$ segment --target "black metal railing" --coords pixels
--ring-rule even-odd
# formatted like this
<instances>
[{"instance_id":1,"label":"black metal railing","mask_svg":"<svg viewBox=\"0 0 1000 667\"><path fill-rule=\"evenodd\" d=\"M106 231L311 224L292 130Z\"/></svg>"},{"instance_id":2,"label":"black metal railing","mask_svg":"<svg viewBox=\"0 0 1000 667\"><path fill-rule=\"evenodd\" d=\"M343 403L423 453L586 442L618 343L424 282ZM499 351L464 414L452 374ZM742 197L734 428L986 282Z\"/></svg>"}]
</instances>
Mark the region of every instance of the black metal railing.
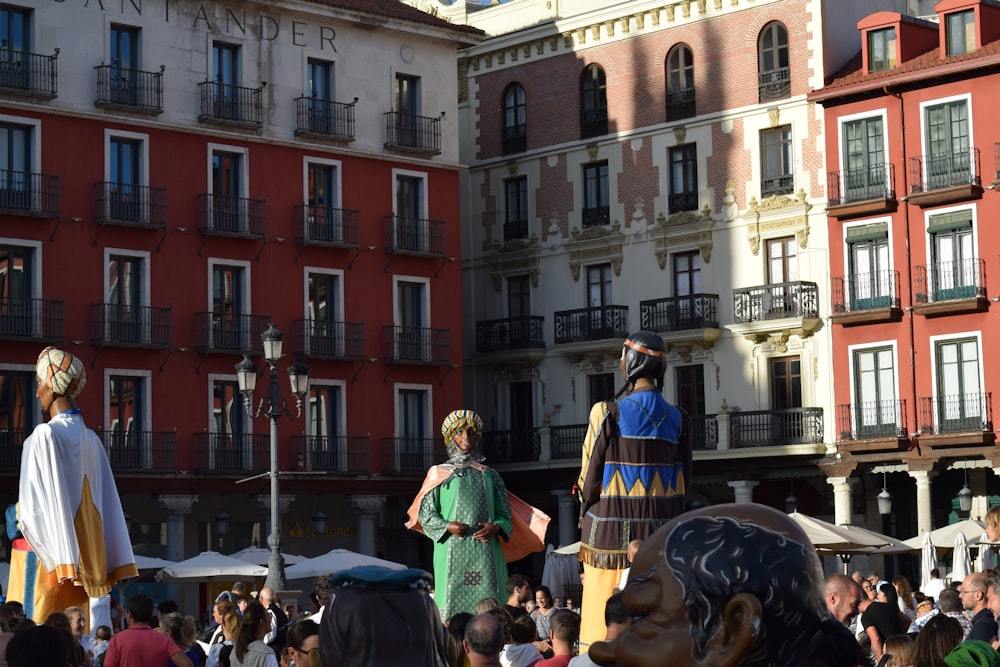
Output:
<instances>
[{"instance_id":1,"label":"black metal railing","mask_svg":"<svg viewBox=\"0 0 1000 667\"><path fill-rule=\"evenodd\" d=\"M951 153L910 157L910 193L926 192L938 189L962 185L981 185L980 156L979 150L975 147Z\"/></svg>"},{"instance_id":2,"label":"black metal railing","mask_svg":"<svg viewBox=\"0 0 1000 667\"><path fill-rule=\"evenodd\" d=\"M108 345L154 348L166 348L170 346L171 330L171 309L167 308L104 303L92 305L93 340L95 345L101 346Z\"/></svg>"},{"instance_id":3,"label":"black metal railing","mask_svg":"<svg viewBox=\"0 0 1000 667\"><path fill-rule=\"evenodd\" d=\"M163 67L157 72L141 71L112 64L95 66L97 77L96 106L126 109L145 113L158 114L163 112Z\"/></svg>"},{"instance_id":4,"label":"black metal railing","mask_svg":"<svg viewBox=\"0 0 1000 667\"><path fill-rule=\"evenodd\" d=\"M693 87L666 93L666 120L669 122L691 117L695 116L696 107L695 102L695 90Z\"/></svg>"},{"instance_id":5,"label":"black metal railing","mask_svg":"<svg viewBox=\"0 0 1000 667\"><path fill-rule=\"evenodd\" d=\"M558 344L616 338L624 338L628 336L628 307L617 305L604 306L554 312L554 341Z\"/></svg>"},{"instance_id":6,"label":"black metal railing","mask_svg":"<svg viewBox=\"0 0 1000 667\"><path fill-rule=\"evenodd\" d=\"M62 300L0 296L0 339L20 341L34 340L49 342L58 342L63 340L64 332L64 305Z\"/></svg>"},{"instance_id":7,"label":"black metal railing","mask_svg":"<svg viewBox=\"0 0 1000 667\"><path fill-rule=\"evenodd\" d=\"M791 84L790 79L790 68L784 67L758 73L758 80L759 102L764 103L771 100L783 99L789 97Z\"/></svg>"},{"instance_id":8,"label":"black metal railing","mask_svg":"<svg viewBox=\"0 0 1000 667\"><path fill-rule=\"evenodd\" d=\"M502 463L531 462L538 461L541 449L539 436L536 429L518 429L514 430L488 431L483 433L482 447L488 463Z\"/></svg>"},{"instance_id":9,"label":"black metal railing","mask_svg":"<svg viewBox=\"0 0 1000 667\"><path fill-rule=\"evenodd\" d=\"M357 247L359 242L359 209L344 209L304 204L296 207L297 229L296 242L305 245L319 245L335 247Z\"/></svg>"},{"instance_id":10,"label":"black metal railing","mask_svg":"<svg viewBox=\"0 0 1000 667\"><path fill-rule=\"evenodd\" d=\"M96 206L95 221L102 224L119 224L161 229L166 226L166 188L104 181L95 183Z\"/></svg>"},{"instance_id":11,"label":"black metal railing","mask_svg":"<svg viewBox=\"0 0 1000 667\"><path fill-rule=\"evenodd\" d=\"M894 165L890 163L872 165L864 169L833 171L827 173L827 180L828 206L837 206L862 201L884 199L888 200L895 199Z\"/></svg>"},{"instance_id":12,"label":"black metal railing","mask_svg":"<svg viewBox=\"0 0 1000 667\"><path fill-rule=\"evenodd\" d=\"M384 356L385 363L403 363L441 365L451 363L450 329L445 329L402 326L388 326L383 328Z\"/></svg>"},{"instance_id":13,"label":"black metal railing","mask_svg":"<svg viewBox=\"0 0 1000 667\"><path fill-rule=\"evenodd\" d=\"M581 223L583 228L605 225L609 224L610 220L610 208L607 206L597 206L583 209L581 213Z\"/></svg>"},{"instance_id":14,"label":"black metal railing","mask_svg":"<svg viewBox=\"0 0 1000 667\"><path fill-rule=\"evenodd\" d=\"M994 146L994 167L995 165L994 179L1000 181L1000 142L996 142Z\"/></svg>"},{"instance_id":15,"label":"black metal railing","mask_svg":"<svg viewBox=\"0 0 1000 667\"><path fill-rule=\"evenodd\" d=\"M307 357L338 359L361 359L364 353L364 323L308 319L294 321L297 350Z\"/></svg>"},{"instance_id":16,"label":"black metal railing","mask_svg":"<svg viewBox=\"0 0 1000 667\"><path fill-rule=\"evenodd\" d=\"M392 111L385 113L386 133L385 148L431 155L437 155L441 153L441 117L427 117L406 113Z\"/></svg>"},{"instance_id":17,"label":"black metal railing","mask_svg":"<svg viewBox=\"0 0 1000 667\"><path fill-rule=\"evenodd\" d=\"M301 435L292 437L293 462L297 470L321 471L331 473L364 474L370 473L370 445L368 436L329 436Z\"/></svg>"},{"instance_id":18,"label":"black metal railing","mask_svg":"<svg viewBox=\"0 0 1000 667\"><path fill-rule=\"evenodd\" d=\"M0 169L0 211L9 213L39 217L55 218L59 216L60 197L59 176L46 174Z\"/></svg>"},{"instance_id":19,"label":"black metal railing","mask_svg":"<svg viewBox=\"0 0 1000 667\"><path fill-rule=\"evenodd\" d=\"M895 309L901 308L899 276L899 272L895 270L884 270L867 273L833 278L833 289L832 306L834 313L846 313L890 308Z\"/></svg>"},{"instance_id":20,"label":"black metal railing","mask_svg":"<svg viewBox=\"0 0 1000 667\"><path fill-rule=\"evenodd\" d=\"M771 196L792 194L794 190L794 176L790 174L786 174L780 176L762 179L761 184L761 197L764 198Z\"/></svg>"},{"instance_id":21,"label":"black metal railing","mask_svg":"<svg viewBox=\"0 0 1000 667\"><path fill-rule=\"evenodd\" d=\"M258 473L270 470L270 435L255 434L195 433L193 438L194 442L194 471L205 474L213 472L239 474L248 473ZM243 410L241 404L238 409Z\"/></svg>"},{"instance_id":22,"label":"black metal railing","mask_svg":"<svg viewBox=\"0 0 1000 667\"><path fill-rule=\"evenodd\" d=\"M739 323L747 323L793 317L819 317L818 302L818 288L815 282L794 281L746 288L734 289L734 322Z\"/></svg>"},{"instance_id":23,"label":"black metal railing","mask_svg":"<svg viewBox=\"0 0 1000 667\"><path fill-rule=\"evenodd\" d=\"M349 103L337 102L305 96L295 99L296 111L296 134L316 136L348 142L355 140L355 108L358 98Z\"/></svg>"},{"instance_id":24,"label":"black metal railing","mask_svg":"<svg viewBox=\"0 0 1000 667\"><path fill-rule=\"evenodd\" d=\"M948 395L929 397L920 397L920 429L922 434L939 434L973 432L993 432L991 392L976 393Z\"/></svg>"},{"instance_id":25,"label":"black metal railing","mask_svg":"<svg viewBox=\"0 0 1000 667\"><path fill-rule=\"evenodd\" d=\"M197 313L198 333L197 337L198 351L206 352L241 353L251 355L263 355L263 344L260 336L266 329L271 317L267 315L234 314L220 315L210 312Z\"/></svg>"},{"instance_id":26,"label":"black metal railing","mask_svg":"<svg viewBox=\"0 0 1000 667\"><path fill-rule=\"evenodd\" d=\"M714 450L718 449L718 426L717 415L712 414L710 415L690 415L689 421L692 446L693 450Z\"/></svg>"},{"instance_id":27,"label":"black metal railing","mask_svg":"<svg viewBox=\"0 0 1000 667\"><path fill-rule=\"evenodd\" d=\"M552 459L579 459L582 455L582 450L588 426L585 422L584 424L580 424L560 426L554 426L550 428L550 450Z\"/></svg>"},{"instance_id":28,"label":"black metal railing","mask_svg":"<svg viewBox=\"0 0 1000 667\"><path fill-rule=\"evenodd\" d=\"M260 239L264 238L266 219L266 200L208 194L198 195L200 222L200 232L205 235Z\"/></svg>"},{"instance_id":29,"label":"black metal railing","mask_svg":"<svg viewBox=\"0 0 1000 667\"><path fill-rule=\"evenodd\" d=\"M917 303L928 303L977 298L982 299L987 298L985 261L978 258L970 258L962 260L940 262L936 264L914 266L914 298Z\"/></svg>"},{"instance_id":30,"label":"black metal railing","mask_svg":"<svg viewBox=\"0 0 1000 667\"><path fill-rule=\"evenodd\" d=\"M840 441L852 441L879 438L895 438L899 439L908 437L906 400L900 399L891 399L889 400L849 403L837 405L837 433Z\"/></svg>"},{"instance_id":31,"label":"black metal railing","mask_svg":"<svg viewBox=\"0 0 1000 667\"><path fill-rule=\"evenodd\" d=\"M717 316L719 296L715 294L696 294L685 296L664 298L640 302L640 327L645 330L669 332L707 328L719 328L718 315Z\"/></svg>"},{"instance_id":32,"label":"black metal railing","mask_svg":"<svg viewBox=\"0 0 1000 667\"><path fill-rule=\"evenodd\" d=\"M529 227L527 219L518 219L516 220L508 220L503 223L503 237L505 242L517 239L527 239Z\"/></svg>"},{"instance_id":33,"label":"black metal railing","mask_svg":"<svg viewBox=\"0 0 1000 667\"><path fill-rule=\"evenodd\" d=\"M263 118L263 94L264 86L257 88L244 87L232 84L213 81L206 81L198 84L200 95L200 111L199 120L226 124L261 127Z\"/></svg>"},{"instance_id":34,"label":"black metal railing","mask_svg":"<svg viewBox=\"0 0 1000 667\"><path fill-rule=\"evenodd\" d=\"M601 136L608 134L608 113L607 108L586 109L580 112L580 137L583 139Z\"/></svg>"},{"instance_id":35,"label":"black metal railing","mask_svg":"<svg viewBox=\"0 0 1000 667\"><path fill-rule=\"evenodd\" d=\"M23 442L30 433L32 429L22 429L5 427L0 429L0 472L14 472L19 471L23 452Z\"/></svg>"},{"instance_id":36,"label":"black metal railing","mask_svg":"<svg viewBox=\"0 0 1000 667\"><path fill-rule=\"evenodd\" d=\"M96 431L103 444L113 471L117 473L125 471L132 472L153 472L160 473L177 471L176 446L176 432L126 431L114 429Z\"/></svg>"},{"instance_id":37,"label":"black metal railing","mask_svg":"<svg viewBox=\"0 0 1000 667\"><path fill-rule=\"evenodd\" d=\"M59 49L55 50L53 55L35 54L8 48L0 48L0 90L38 97L55 98L58 92L57 83L58 76L57 61Z\"/></svg>"},{"instance_id":38,"label":"black metal railing","mask_svg":"<svg viewBox=\"0 0 1000 667\"><path fill-rule=\"evenodd\" d=\"M477 351L483 353L516 350L530 348L544 348L544 316L523 316L476 322Z\"/></svg>"},{"instance_id":39,"label":"black metal railing","mask_svg":"<svg viewBox=\"0 0 1000 667\"><path fill-rule=\"evenodd\" d=\"M694 211L698 210L698 192L680 192L678 193L672 193L668 195L668 210L672 213L687 211Z\"/></svg>"},{"instance_id":40,"label":"black metal railing","mask_svg":"<svg viewBox=\"0 0 1000 667\"><path fill-rule=\"evenodd\" d=\"M776 410L748 411L734 411L730 413L731 443L734 448L745 448L778 445L811 444L823 442L823 409L816 406Z\"/></svg>"},{"instance_id":41,"label":"black metal railing","mask_svg":"<svg viewBox=\"0 0 1000 667\"><path fill-rule=\"evenodd\" d=\"M502 154L508 154L524 152L527 147L526 126L525 122L517 125L503 127L501 136L502 144Z\"/></svg>"},{"instance_id":42,"label":"black metal railing","mask_svg":"<svg viewBox=\"0 0 1000 667\"><path fill-rule=\"evenodd\" d=\"M405 476L423 476L431 465L445 461L447 457L444 444L440 440L432 438L410 437L384 438L381 443L382 463L382 473L387 474Z\"/></svg>"},{"instance_id":43,"label":"black metal railing","mask_svg":"<svg viewBox=\"0 0 1000 667\"><path fill-rule=\"evenodd\" d=\"M442 256L445 250L445 223L442 221L396 215L385 216L385 251L391 253Z\"/></svg>"}]
</instances>

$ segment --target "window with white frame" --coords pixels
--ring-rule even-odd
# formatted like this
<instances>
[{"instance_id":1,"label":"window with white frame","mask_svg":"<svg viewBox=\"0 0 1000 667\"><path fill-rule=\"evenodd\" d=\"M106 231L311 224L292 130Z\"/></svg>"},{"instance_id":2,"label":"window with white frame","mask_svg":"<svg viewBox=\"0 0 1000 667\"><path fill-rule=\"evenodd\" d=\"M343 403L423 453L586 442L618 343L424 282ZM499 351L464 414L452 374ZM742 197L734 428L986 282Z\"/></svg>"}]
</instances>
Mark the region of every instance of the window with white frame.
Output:
<instances>
[{"instance_id":1,"label":"window with white frame","mask_svg":"<svg viewBox=\"0 0 1000 667\"><path fill-rule=\"evenodd\" d=\"M845 238L847 246L848 275L846 284L847 310L854 311L887 308L895 303L895 276L891 263L889 243L888 222L873 222L864 224L852 225L845 228Z\"/></svg>"},{"instance_id":2,"label":"window with white frame","mask_svg":"<svg viewBox=\"0 0 1000 667\"><path fill-rule=\"evenodd\" d=\"M44 176L40 173L41 120L12 116L0 115L0 208L18 211L25 211L48 207L50 189Z\"/></svg>"},{"instance_id":3,"label":"window with white frame","mask_svg":"<svg viewBox=\"0 0 1000 667\"><path fill-rule=\"evenodd\" d=\"M106 373L106 399L107 429L104 435L104 441L111 465L116 469L139 470L166 467L168 453L163 442L155 442L149 426L151 417L149 411L151 404L148 393L150 385L150 373L109 369Z\"/></svg>"},{"instance_id":4,"label":"window with white frame","mask_svg":"<svg viewBox=\"0 0 1000 667\"><path fill-rule=\"evenodd\" d=\"M437 249L437 242L441 232L428 220L427 177L426 173L394 170L393 176L395 193L392 238L394 248L405 251L424 253Z\"/></svg>"},{"instance_id":5,"label":"window with white frame","mask_svg":"<svg viewBox=\"0 0 1000 667\"><path fill-rule=\"evenodd\" d=\"M698 207L697 146L693 143L674 147L669 150L670 173L668 208L671 213L683 211L696 211Z\"/></svg>"},{"instance_id":6,"label":"window with white frame","mask_svg":"<svg viewBox=\"0 0 1000 667\"><path fill-rule=\"evenodd\" d=\"M315 158L307 158L305 162L305 180L306 224L305 235L308 240L335 243L356 241L356 234L345 228L344 212L342 208L341 177L340 162Z\"/></svg>"},{"instance_id":7,"label":"window with white frame","mask_svg":"<svg viewBox=\"0 0 1000 667\"><path fill-rule=\"evenodd\" d=\"M43 336L55 322L54 315L41 298L41 242L6 238L0 238L0 336L11 338L30 338Z\"/></svg>"},{"instance_id":8,"label":"window with white frame","mask_svg":"<svg viewBox=\"0 0 1000 667\"><path fill-rule=\"evenodd\" d=\"M527 176L520 176L504 180L505 200L506 205L504 213L503 232L504 241L528 238L528 181Z\"/></svg>"},{"instance_id":9,"label":"window with white frame","mask_svg":"<svg viewBox=\"0 0 1000 667\"><path fill-rule=\"evenodd\" d=\"M923 188L930 190L964 184L974 183L978 176L974 159L975 151L972 147L968 97L937 103L928 104L923 107L924 134L926 153L923 157Z\"/></svg>"},{"instance_id":10,"label":"window with white frame","mask_svg":"<svg viewBox=\"0 0 1000 667\"><path fill-rule=\"evenodd\" d=\"M932 352L934 356L935 392L930 409L923 414L925 426L933 416L935 432L946 433L987 430L990 419L987 398L983 388L983 375L980 333L943 337L932 337Z\"/></svg>"},{"instance_id":11,"label":"window with white frame","mask_svg":"<svg viewBox=\"0 0 1000 667\"><path fill-rule=\"evenodd\" d=\"M149 304L149 252L112 249L105 249L105 297L103 305L104 340L122 343L140 343L149 342L151 337L151 314Z\"/></svg>"},{"instance_id":12,"label":"window with white frame","mask_svg":"<svg viewBox=\"0 0 1000 667\"><path fill-rule=\"evenodd\" d=\"M253 324L250 313L249 262L234 260L209 259L209 310L211 314L211 333L210 346L214 349L224 349L239 352L253 347L244 347L252 344Z\"/></svg>"},{"instance_id":13,"label":"window with white frame","mask_svg":"<svg viewBox=\"0 0 1000 667\"><path fill-rule=\"evenodd\" d=\"M947 55L952 56L976 51L975 11L972 9L945 14L946 47Z\"/></svg>"},{"instance_id":14,"label":"window with white frame","mask_svg":"<svg viewBox=\"0 0 1000 667\"><path fill-rule=\"evenodd\" d=\"M840 185L840 203L844 203L890 197L890 187L885 156L886 144L884 126L885 122L882 114L866 117L841 120L841 151L842 171Z\"/></svg>"},{"instance_id":15,"label":"window with white frame","mask_svg":"<svg viewBox=\"0 0 1000 667\"><path fill-rule=\"evenodd\" d=\"M927 301L944 301L976 297L984 286L984 272L981 261L976 255L972 208L966 208L929 215L928 230L931 261L927 269Z\"/></svg>"},{"instance_id":16,"label":"window with white frame","mask_svg":"<svg viewBox=\"0 0 1000 667\"><path fill-rule=\"evenodd\" d=\"M23 443L25 439L41 421L41 412L35 394L37 388L35 371L32 367L10 366L0 367L0 467L6 470L19 470Z\"/></svg>"},{"instance_id":17,"label":"window with white frame","mask_svg":"<svg viewBox=\"0 0 1000 667\"><path fill-rule=\"evenodd\" d=\"M433 462L433 439L430 420L431 408L431 394L429 386L421 385L397 385L396 391L395 465L397 472L424 472Z\"/></svg>"},{"instance_id":18,"label":"window with white frame","mask_svg":"<svg viewBox=\"0 0 1000 667\"><path fill-rule=\"evenodd\" d=\"M429 292L429 280L420 278L399 277L394 280L395 322L395 358L403 360L422 361L431 360L432 335L429 326L430 313Z\"/></svg>"},{"instance_id":19,"label":"window with white frame","mask_svg":"<svg viewBox=\"0 0 1000 667\"><path fill-rule=\"evenodd\" d=\"M306 405L307 440L305 468L309 470L338 471L342 472L355 468L349 465L350 459L344 425L346 411L344 403L344 383L335 383L311 382ZM361 452L354 452L355 458Z\"/></svg>"},{"instance_id":20,"label":"window with white frame","mask_svg":"<svg viewBox=\"0 0 1000 667\"><path fill-rule=\"evenodd\" d=\"M253 467L252 426L244 406L244 401L239 392L238 383L234 377L209 375L211 390L211 419L206 451L208 470L249 470Z\"/></svg>"},{"instance_id":21,"label":"window with white frame","mask_svg":"<svg viewBox=\"0 0 1000 667\"><path fill-rule=\"evenodd\" d=\"M904 427L897 394L896 351L893 343L851 348L852 390L853 400L851 405L852 433L855 439L897 436Z\"/></svg>"},{"instance_id":22,"label":"window with white frame","mask_svg":"<svg viewBox=\"0 0 1000 667\"><path fill-rule=\"evenodd\" d=\"M309 268L306 272L306 297L308 344L308 354L330 356L344 356L346 335L343 311L343 272L339 270Z\"/></svg>"},{"instance_id":23,"label":"window with white frame","mask_svg":"<svg viewBox=\"0 0 1000 667\"><path fill-rule=\"evenodd\" d=\"M868 31L868 60L870 72L885 71L894 69L896 64L896 34L894 27Z\"/></svg>"},{"instance_id":24,"label":"window with white frame","mask_svg":"<svg viewBox=\"0 0 1000 667\"><path fill-rule=\"evenodd\" d=\"M790 124L780 127L763 129L760 133L761 169L762 176L761 189L761 197L791 194L794 190L792 138Z\"/></svg>"}]
</instances>

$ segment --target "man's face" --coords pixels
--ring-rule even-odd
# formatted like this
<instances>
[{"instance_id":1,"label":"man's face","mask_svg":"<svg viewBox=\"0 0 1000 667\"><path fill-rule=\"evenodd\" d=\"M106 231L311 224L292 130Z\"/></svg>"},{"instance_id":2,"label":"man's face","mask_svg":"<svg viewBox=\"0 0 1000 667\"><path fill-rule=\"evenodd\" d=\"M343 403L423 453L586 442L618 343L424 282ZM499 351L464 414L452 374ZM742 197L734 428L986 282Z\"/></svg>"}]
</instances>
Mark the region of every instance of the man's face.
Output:
<instances>
[{"instance_id":1,"label":"man's face","mask_svg":"<svg viewBox=\"0 0 1000 667\"><path fill-rule=\"evenodd\" d=\"M863 594L867 600L875 600L877 596L877 592L872 584L866 580L863 580L860 585L862 590Z\"/></svg>"},{"instance_id":2,"label":"man's face","mask_svg":"<svg viewBox=\"0 0 1000 667\"><path fill-rule=\"evenodd\" d=\"M959 593L964 609L970 610L974 610L979 606L981 601L985 595L985 591L979 587L977 579L970 575L964 579Z\"/></svg>"},{"instance_id":3,"label":"man's face","mask_svg":"<svg viewBox=\"0 0 1000 667\"><path fill-rule=\"evenodd\" d=\"M85 619L83 613L79 611L75 611L68 614L68 617L72 633L77 638L81 637L84 633L85 629Z\"/></svg>"},{"instance_id":4,"label":"man's face","mask_svg":"<svg viewBox=\"0 0 1000 667\"><path fill-rule=\"evenodd\" d=\"M36 396L39 402L40 408L43 415L48 416L51 406L55 399L55 395L49 386L45 383L41 381L36 377L37 388L36 389Z\"/></svg>"},{"instance_id":5,"label":"man's face","mask_svg":"<svg viewBox=\"0 0 1000 667\"><path fill-rule=\"evenodd\" d=\"M213 606L213 618L217 624L221 624L222 618L221 614L220 614L218 605Z\"/></svg>"},{"instance_id":6,"label":"man's face","mask_svg":"<svg viewBox=\"0 0 1000 667\"><path fill-rule=\"evenodd\" d=\"M531 599L532 595L531 589L529 584L525 583L521 588L516 588L517 597L518 603L522 604Z\"/></svg>"},{"instance_id":7,"label":"man's face","mask_svg":"<svg viewBox=\"0 0 1000 667\"><path fill-rule=\"evenodd\" d=\"M991 586L987 586L986 595L986 600L987 606L996 619L1000 615L1000 596L996 590Z\"/></svg>"},{"instance_id":8,"label":"man's face","mask_svg":"<svg viewBox=\"0 0 1000 667\"><path fill-rule=\"evenodd\" d=\"M847 592L833 592L828 600L828 607L830 612L836 619L845 624L859 613L859 606L861 598L860 591L857 586L851 585Z\"/></svg>"}]
</instances>

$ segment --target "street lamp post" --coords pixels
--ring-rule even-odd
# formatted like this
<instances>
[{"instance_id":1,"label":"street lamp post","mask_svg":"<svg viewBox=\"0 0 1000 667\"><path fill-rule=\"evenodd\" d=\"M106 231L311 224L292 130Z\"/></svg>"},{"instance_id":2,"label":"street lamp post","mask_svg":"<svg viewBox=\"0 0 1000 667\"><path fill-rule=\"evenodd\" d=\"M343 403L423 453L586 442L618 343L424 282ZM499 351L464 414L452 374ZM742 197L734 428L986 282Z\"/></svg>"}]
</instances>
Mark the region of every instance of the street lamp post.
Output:
<instances>
[{"instance_id":1,"label":"street lamp post","mask_svg":"<svg viewBox=\"0 0 1000 667\"><path fill-rule=\"evenodd\" d=\"M269 471L271 499L271 528L268 540L270 551L268 558L268 571L264 586L279 591L287 589L283 557L280 551L280 532L278 450L277 419L283 415L295 420L301 416L303 400L308 388L308 368L300 361L293 362L288 369L292 392L296 400L295 413L290 412L286 401L279 396L276 365L281 357L283 334L275 327L274 323L270 323L268 329L261 335L263 343L265 360L269 367L269 383L267 396L262 398L256 411L253 410L253 395L256 387L257 365L246 355L236 366L239 390L244 399L244 405L247 415L252 419L262 416L270 418L270 466Z\"/></svg>"}]
</instances>

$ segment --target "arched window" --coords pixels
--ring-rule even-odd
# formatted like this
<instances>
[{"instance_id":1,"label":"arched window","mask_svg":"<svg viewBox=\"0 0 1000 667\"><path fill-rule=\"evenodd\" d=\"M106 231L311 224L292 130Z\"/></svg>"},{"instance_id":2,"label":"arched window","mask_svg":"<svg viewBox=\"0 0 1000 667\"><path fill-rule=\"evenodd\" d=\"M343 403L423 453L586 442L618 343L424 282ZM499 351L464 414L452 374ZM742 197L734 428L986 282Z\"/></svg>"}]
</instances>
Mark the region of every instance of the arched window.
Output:
<instances>
[{"instance_id":1,"label":"arched window","mask_svg":"<svg viewBox=\"0 0 1000 667\"><path fill-rule=\"evenodd\" d=\"M515 82L508 85L503 94L503 105L502 150L504 154L522 152L526 150L526 106L524 89L519 83Z\"/></svg>"},{"instance_id":2,"label":"arched window","mask_svg":"<svg viewBox=\"0 0 1000 667\"><path fill-rule=\"evenodd\" d=\"M598 65L592 64L585 68L581 77L581 93L580 112L581 138L597 137L608 133L608 124L606 78L604 70Z\"/></svg>"},{"instance_id":3,"label":"arched window","mask_svg":"<svg viewBox=\"0 0 1000 667\"><path fill-rule=\"evenodd\" d=\"M686 44L678 44L671 49L667 56L666 67L667 100L666 98L667 121L691 117L695 115L694 69L692 51Z\"/></svg>"},{"instance_id":4,"label":"arched window","mask_svg":"<svg viewBox=\"0 0 1000 667\"><path fill-rule=\"evenodd\" d=\"M759 101L763 103L768 100L783 99L788 97L790 93L790 72L789 61L788 32L784 25L779 22L771 22L766 25L759 35L758 44Z\"/></svg>"}]
</instances>

